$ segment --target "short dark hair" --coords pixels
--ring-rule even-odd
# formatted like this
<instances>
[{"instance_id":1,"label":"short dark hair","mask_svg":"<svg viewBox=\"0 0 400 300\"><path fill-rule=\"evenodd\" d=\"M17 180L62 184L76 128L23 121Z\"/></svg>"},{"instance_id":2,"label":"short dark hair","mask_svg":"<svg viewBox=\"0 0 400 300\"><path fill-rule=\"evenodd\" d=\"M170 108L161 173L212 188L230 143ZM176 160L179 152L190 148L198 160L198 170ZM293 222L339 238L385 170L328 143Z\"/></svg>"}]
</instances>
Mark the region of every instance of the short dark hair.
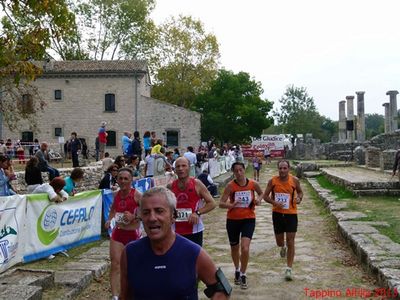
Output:
<instances>
[{"instance_id":1,"label":"short dark hair","mask_svg":"<svg viewBox=\"0 0 400 300\"><path fill-rule=\"evenodd\" d=\"M73 179L78 179L83 178L84 173L83 169L82 169L78 167L76 168L74 168L71 173L70 178Z\"/></svg>"},{"instance_id":2,"label":"short dark hair","mask_svg":"<svg viewBox=\"0 0 400 300\"><path fill-rule=\"evenodd\" d=\"M134 137L137 138L140 136L139 132L137 131L134 132Z\"/></svg>"},{"instance_id":3,"label":"short dark hair","mask_svg":"<svg viewBox=\"0 0 400 300\"><path fill-rule=\"evenodd\" d=\"M245 168L245 164L242 162L234 162L231 167L231 171L233 171L235 166L239 165L243 167L244 170Z\"/></svg>"},{"instance_id":4,"label":"short dark hair","mask_svg":"<svg viewBox=\"0 0 400 300\"><path fill-rule=\"evenodd\" d=\"M288 167L289 168L290 168L290 164L288 160L284 159L282 159L278 161L277 164L278 169L279 169L279 165L282 163L287 163Z\"/></svg>"}]
</instances>

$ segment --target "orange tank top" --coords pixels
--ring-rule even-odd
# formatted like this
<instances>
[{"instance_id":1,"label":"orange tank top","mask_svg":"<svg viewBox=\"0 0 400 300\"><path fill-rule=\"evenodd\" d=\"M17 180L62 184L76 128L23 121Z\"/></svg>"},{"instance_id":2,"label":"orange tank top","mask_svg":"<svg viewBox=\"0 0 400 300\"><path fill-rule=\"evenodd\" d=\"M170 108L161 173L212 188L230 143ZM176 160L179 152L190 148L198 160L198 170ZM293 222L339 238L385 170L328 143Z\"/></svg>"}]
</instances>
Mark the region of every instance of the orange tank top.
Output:
<instances>
[{"instance_id":1,"label":"orange tank top","mask_svg":"<svg viewBox=\"0 0 400 300\"><path fill-rule=\"evenodd\" d=\"M293 176L289 175L288 180L286 181L281 181L278 175L272 178L272 196L274 200L280 202L284 203L284 208L278 208L274 206L273 211L285 214L297 214L297 205L295 200L296 198L296 185Z\"/></svg>"},{"instance_id":2,"label":"orange tank top","mask_svg":"<svg viewBox=\"0 0 400 300\"><path fill-rule=\"evenodd\" d=\"M227 219L237 220L242 219L256 219L255 210L255 192L254 181L246 178L246 183L244 186L240 186L235 180L231 181L228 185L230 186L231 192L228 202L229 200L232 204L235 200L239 200L239 201L234 208L228 210L227 215Z\"/></svg>"}]
</instances>

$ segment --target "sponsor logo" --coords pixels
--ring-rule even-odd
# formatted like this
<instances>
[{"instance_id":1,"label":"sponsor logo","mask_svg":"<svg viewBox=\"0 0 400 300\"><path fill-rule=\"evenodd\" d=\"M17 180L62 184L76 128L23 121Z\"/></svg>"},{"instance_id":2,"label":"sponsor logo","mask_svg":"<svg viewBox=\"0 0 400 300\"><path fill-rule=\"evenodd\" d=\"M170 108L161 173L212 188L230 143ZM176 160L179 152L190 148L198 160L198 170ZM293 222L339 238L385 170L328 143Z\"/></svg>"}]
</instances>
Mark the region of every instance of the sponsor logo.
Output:
<instances>
[{"instance_id":1,"label":"sponsor logo","mask_svg":"<svg viewBox=\"0 0 400 300\"><path fill-rule=\"evenodd\" d=\"M18 243L17 242L13 243L11 239L5 238L10 235L14 235L17 236L17 232L14 228L10 226L4 225L4 226L0 231L0 264L4 264L8 262L15 254Z\"/></svg>"}]
</instances>

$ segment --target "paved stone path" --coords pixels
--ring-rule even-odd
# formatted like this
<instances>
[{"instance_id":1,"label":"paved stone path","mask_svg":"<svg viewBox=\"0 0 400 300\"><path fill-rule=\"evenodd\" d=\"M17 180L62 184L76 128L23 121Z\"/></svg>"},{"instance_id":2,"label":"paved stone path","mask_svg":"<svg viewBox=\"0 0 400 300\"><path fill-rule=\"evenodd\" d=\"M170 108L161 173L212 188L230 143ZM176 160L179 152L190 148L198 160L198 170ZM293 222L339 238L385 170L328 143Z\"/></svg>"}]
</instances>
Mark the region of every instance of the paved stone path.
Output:
<instances>
[{"instance_id":1,"label":"paved stone path","mask_svg":"<svg viewBox=\"0 0 400 300\"><path fill-rule=\"evenodd\" d=\"M233 286L233 293L231 299L303 299L316 298L318 293L324 291L334 295L342 294L340 299L362 299L358 296L345 297L347 289L360 294L364 291L376 289L375 280L364 272L349 248L338 236L336 228L331 218L319 207L310 199L311 189L303 182L303 187L305 194L304 199L299 209L299 229L296 240L296 254L293 269L294 281L286 282L282 276L287 262L279 256L279 250L275 245L272 227L271 214L271 206L263 202L262 206L257 207L257 222L255 234L251 246L251 254L249 266L247 271L249 286L249 290L242 290L237 286ZM233 275L234 269L231 261L228 240L225 228L226 211L218 208L204 217L205 229L205 247L218 266L222 267L229 280L233 284ZM96 295L96 299L110 299L108 278L103 276L102 280L94 283L81 294L77 299L94 299L92 295ZM261 175L261 185L264 190L267 181L275 172L275 163L271 168L263 168ZM207 299L201 291L205 288L200 284L199 291L200 299ZM333 299L340 297L329 297Z\"/></svg>"},{"instance_id":2,"label":"paved stone path","mask_svg":"<svg viewBox=\"0 0 400 300\"><path fill-rule=\"evenodd\" d=\"M324 167L322 170L334 176L339 177L351 183L375 182L389 182L393 181L396 182L398 181L398 177L396 174L393 178L391 174L372 170L360 167L336 167L328 168Z\"/></svg>"}]
</instances>

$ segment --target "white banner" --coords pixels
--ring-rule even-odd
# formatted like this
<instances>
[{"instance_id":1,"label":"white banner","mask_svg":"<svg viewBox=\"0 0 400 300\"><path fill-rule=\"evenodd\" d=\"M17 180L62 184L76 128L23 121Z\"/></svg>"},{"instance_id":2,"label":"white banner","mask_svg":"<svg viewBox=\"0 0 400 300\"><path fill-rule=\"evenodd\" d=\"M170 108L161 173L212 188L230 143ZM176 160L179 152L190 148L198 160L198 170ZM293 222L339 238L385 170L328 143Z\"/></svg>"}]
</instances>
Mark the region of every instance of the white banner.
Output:
<instances>
[{"instance_id":1,"label":"white banner","mask_svg":"<svg viewBox=\"0 0 400 300\"><path fill-rule=\"evenodd\" d=\"M96 190L77 194L66 201L58 204L49 202L47 194L27 195L27 208L26 227L29 238L26 242L24 257L24 262L27 262L45 257L55 253L75 247L79 245L100 239L101 229L101 219L102 203L101 190Z\"/></svg>"},{"instance_id":2,"label":"white banner","mask_svg":"<svg viewBox=\"0 0 400 300\"><path fill-rule=\"evenodd\" d=\"M4 197L0 197L0 273L3 272L12 266L22 261L24 237L25 228L24 227L26 203L26 197L23 195L13 195L15 196Z\"/></svg>"}]
</instances>

